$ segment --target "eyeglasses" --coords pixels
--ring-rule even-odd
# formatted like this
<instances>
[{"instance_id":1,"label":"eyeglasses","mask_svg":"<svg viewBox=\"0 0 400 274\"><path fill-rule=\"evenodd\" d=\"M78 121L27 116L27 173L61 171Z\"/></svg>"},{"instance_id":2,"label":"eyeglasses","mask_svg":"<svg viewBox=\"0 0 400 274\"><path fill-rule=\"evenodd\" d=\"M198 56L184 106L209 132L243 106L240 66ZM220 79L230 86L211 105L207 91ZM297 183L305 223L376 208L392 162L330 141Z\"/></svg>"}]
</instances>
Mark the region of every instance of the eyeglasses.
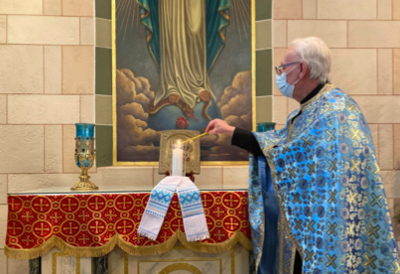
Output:
<instances>
[{"instance_id":1,"label":"eyeglasses","mask_svg":"<svg viewBox=\"0 0 400 274\"><path fill-rule=\"evenodd\" d=\"M275 68L277 75L282 75L284 73L283 69L288 66L295 64L297 64L302 63L298 61L296 62L292 62L287 64L279 65L281 66L276 66Z\"/></svg>"}]
</instances>

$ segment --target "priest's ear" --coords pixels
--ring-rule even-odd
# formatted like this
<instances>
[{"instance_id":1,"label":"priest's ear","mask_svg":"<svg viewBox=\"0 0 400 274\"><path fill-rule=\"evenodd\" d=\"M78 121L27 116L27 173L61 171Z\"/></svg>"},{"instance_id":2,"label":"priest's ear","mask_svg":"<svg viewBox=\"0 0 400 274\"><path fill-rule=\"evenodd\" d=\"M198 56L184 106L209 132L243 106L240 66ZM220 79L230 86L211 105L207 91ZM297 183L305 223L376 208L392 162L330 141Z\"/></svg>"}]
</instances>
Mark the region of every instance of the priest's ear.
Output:
<instances>
[{"instance_id":1,"label":"priest's ear","mask_svg":"<svg viewBox=\"0 0 400 274\"><path fill-rule=\"evenodd\" d=\"M305 62L301 62L300 65L300 79L302 79L306 77L307 77L307 74L309 77L310 71L306 63Z\"/></svg>"}]
</instances>

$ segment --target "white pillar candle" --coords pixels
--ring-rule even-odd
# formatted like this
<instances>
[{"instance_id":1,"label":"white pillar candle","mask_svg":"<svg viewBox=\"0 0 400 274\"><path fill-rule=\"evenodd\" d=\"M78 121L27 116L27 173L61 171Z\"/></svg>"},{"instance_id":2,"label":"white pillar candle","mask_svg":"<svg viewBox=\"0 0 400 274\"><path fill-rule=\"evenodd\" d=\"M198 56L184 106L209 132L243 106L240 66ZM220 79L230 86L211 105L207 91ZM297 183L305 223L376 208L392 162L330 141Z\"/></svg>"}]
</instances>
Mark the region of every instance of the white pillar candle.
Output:
<instances>
[{"instance_id":1,"label":"white pillar candle","mask_svg":"<svg viewBox=\"0 0 400 274\"><path fill-rule=\"evenodd\" d=\"M181 145L180 139L179 141L178 139L178 143L173 145L172 148L172 176L183 176L183 147L185 146Z\"/></svg>"}]
</instances>

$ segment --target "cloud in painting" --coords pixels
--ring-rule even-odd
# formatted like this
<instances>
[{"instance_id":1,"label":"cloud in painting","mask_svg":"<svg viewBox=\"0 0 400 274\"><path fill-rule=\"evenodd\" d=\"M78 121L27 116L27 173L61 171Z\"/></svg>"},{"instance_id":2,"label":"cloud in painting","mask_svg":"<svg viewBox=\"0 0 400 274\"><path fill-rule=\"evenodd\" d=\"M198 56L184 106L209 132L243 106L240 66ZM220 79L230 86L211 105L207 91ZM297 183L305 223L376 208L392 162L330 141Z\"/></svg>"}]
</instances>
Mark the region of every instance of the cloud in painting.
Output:
<instances>
[{"instance_id":1,"label":"cloud in painting","mask_svg":"<svg viewBox=\"0 0 400 274\"><path fill-rule=\"evenodd\" d=\"M118 146L125 151L123 152L133 156L139 153L143 156L143 152L147 154L151 161L157 160L158 156L158 148L153 146L153 142L158 142L160 137L158 132L152 129L148 128L148 117L147 108L148 104L154 97L154 92L152 91L148 80L142 77L135 77L133 73L128 69L117 70L117 110Z\"/></svg>"},{"instance_id":2,"label":"cloud in painting","mask_svg":"<svg viewBox=\"0 0 400 274\"><path fill-rule=\"evenodd\" d=\"M140 155L141 157L141 161L155 161L154 159L158 160L159 154L159 147L156 147L152 145L148 146L136 145L138 146L128 146L124 148L126 153L130 155L133 157L136 155Z\"/></svg>"},{"instance_id":3,"label":"cloud in painting","mask_svg":"<svg viewBox=\"0 0 400 274\"><path fill-rule=\"evenodd\" d=\"M128 69L121 69L116 71L116 75L117 95L118 100L116 105L118 106L124 105L135 101L141 103L146 110L148 104L150 100L154 98L154 92L150 90L151 88L149 81L143 77L135 77L133 73Z\"/></svg>"},{"instance_id":4,"label":"cloud in painting","mask_svg":"<svg viewBox=\"0 0 400 274\"><path fill-rule=\"evenodd\" d=\"M155 97L148 80L142 77L137 77L128 69L120 69L116 71L117 81L117 104L118 154L122 153L124 160L133 161L158 161L159 147L152 145L160 140L160 133L148 127L148 119L149 115L147 111L148 104ZM252 120L251 114L252 108L252 92L251 71L244 71L238 73L234 78L231 85L225 88L221 99L218 103L223 117L230 125L241 128L251 130ZM247 152L241 149L231 146L231 136L222 135L213 135L202 138L201 145L211 148L206 153L210 155L210 159L217 159L222 154L227 155L246 156Z\"/></svg>"},{"instance_id":5,"label":"cloud in painting","mask_svg":"<svg viewBox=\"0 0 400 274\"><path fill-rule=\"evenodd\" d=\"M252 86L251 71L238 72L234 78L231 85L225 88L221 99L218 103L224 120L230 125L244 129L251 130L252 128L252 120L251 116L252 106ZM229 145L231 144L231 137L222 134L220 135L210 135L202 138L201 143L204 146L214 146L211 151L218 152L228 152L235 148ZM244 153L244 150L239 150Z\"/></svg>"},{"instance_id":6,"label":"cloud in painting","mask_svg":"<svg viewBox=\"0 0 400 274\"><path fill-rule=\"evenodd\" d=\"M223 117L229 124L236 127L240 127L246 129L251 130L251 122L252 100L252 85L251 70L247 71L239 72L234 78L231 85L225 88L221 99L218 103ZM229 117L229 121L227 120Z\"/></svg>"},{"instance_id":7,"label":"cloud in painting","mask_svg":"<svg viewBox=\"0 0 400 274\"><path fill-rule=\"evenodd\" d=\"M131 115L136 118L138 118L144 121L147 121L149 113L145 113L145 112L142 105L136 102L131 102L133 103L128 103L124 105L119 108L121 114L127 115Z\"/></svg>"}]
</instances>

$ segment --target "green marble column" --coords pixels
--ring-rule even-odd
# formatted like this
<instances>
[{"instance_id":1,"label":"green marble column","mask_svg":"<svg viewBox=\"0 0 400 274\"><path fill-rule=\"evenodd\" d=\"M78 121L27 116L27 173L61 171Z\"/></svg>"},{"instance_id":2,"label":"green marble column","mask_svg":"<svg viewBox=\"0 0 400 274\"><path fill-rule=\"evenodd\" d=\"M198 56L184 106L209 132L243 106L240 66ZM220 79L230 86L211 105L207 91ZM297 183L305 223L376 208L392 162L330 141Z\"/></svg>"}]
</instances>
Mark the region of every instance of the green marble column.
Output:
<instances>
[{"instance_id":1,"label":"green marble column","mask_svg":"<svg viewBox=\"0 0 400 274\"><path fill-rule=\"evenodd\" d=\"M249 272L247 273L254 274L256 273L255 268L255 260L253 251L249 251Z\"/></svg>"},{"instance_id":2,"label":"green marble column","mask_svg":"<svg viewBox=\"0 0 400 274\"><path fill-rule=\"evenodd\" d=\"M41 259L40 257L38 258L29 260L29 274L41 274Z\"/></svg>"},{"instance_id":3,"label":"green marble column","mask_svg":"<svg viewBox=\"0 0 400 274\"><path fill-rule=\"evenodd\" d=\"M104 255L106 256L100 256L102 257L95 258L95 274L107 274L108 272L108 255Z\"/></svg>"}]
</instances>

